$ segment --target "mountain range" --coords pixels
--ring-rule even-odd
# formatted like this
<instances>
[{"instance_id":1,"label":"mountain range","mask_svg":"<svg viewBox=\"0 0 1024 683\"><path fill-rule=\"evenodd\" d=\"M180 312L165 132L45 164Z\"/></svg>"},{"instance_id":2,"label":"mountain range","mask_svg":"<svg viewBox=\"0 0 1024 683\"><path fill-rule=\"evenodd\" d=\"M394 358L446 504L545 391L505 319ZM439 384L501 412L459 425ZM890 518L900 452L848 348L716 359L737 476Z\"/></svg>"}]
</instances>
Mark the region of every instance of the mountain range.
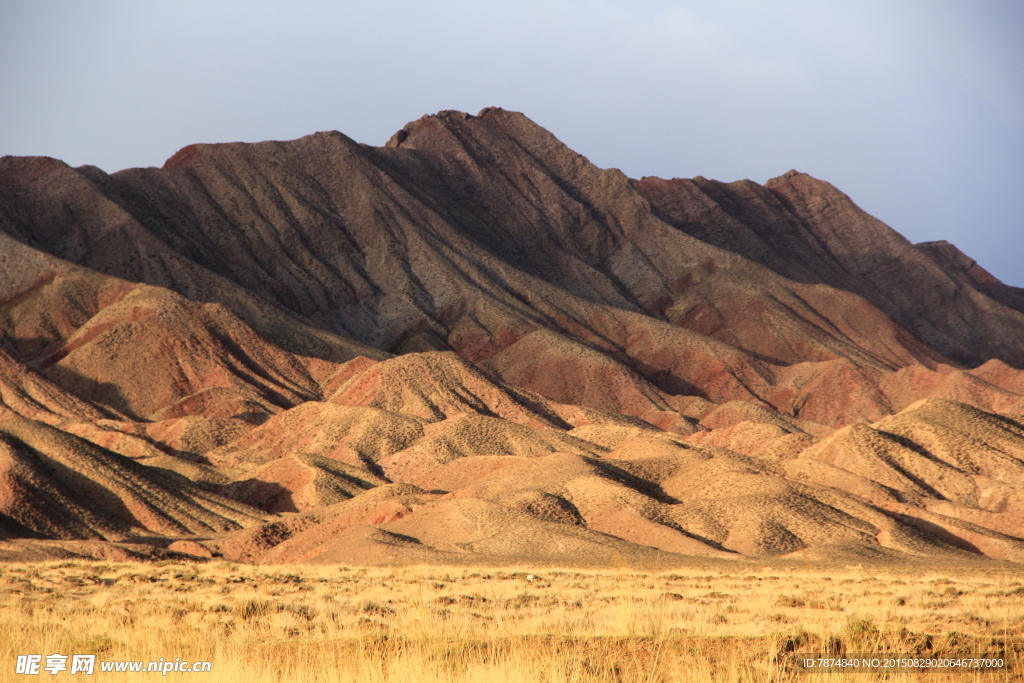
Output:
<instances>
[{"instance_id":1,"label":"mountain range","mask_svg":"<svg viewBox=\"0 0 1024 683\"><path fill-rule=\"evenodd\" d=\"M628 177L616 169L600 169L520 113L490 107L475 115L448 110L410 122L380 148L358 143L338 132L320 132L294 141L189 145L155 168L106 172L39 156L0 158L0 558L218 556L246 562L433 562L672 563L690 557L959 561L984 558L1024 562L1024 290L1004 284L947 241L913 244L826 182L792 170L765 183Z\"/></svg>"}]
</instances>

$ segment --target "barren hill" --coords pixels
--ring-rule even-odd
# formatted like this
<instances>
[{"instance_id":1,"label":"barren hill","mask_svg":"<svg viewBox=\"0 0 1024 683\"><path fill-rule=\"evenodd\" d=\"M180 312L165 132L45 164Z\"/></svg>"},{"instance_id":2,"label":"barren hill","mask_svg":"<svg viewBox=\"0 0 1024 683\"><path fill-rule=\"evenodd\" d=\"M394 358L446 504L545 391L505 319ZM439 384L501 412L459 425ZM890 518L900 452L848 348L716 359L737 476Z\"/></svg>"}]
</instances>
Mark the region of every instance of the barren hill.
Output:
<instances>
[{"instance_id":1,"label":"barren hill","mask_svg":"<svg viewBox=\"0 0 1024 683\"><path fill-rule=\"evenodd\" d=\"M451 110L410 122L381 147L366 146L333 131L285 142L190 145L159 167L107 173L46 158L0 158L0 443L7 461L0 485L0 528L11 553L51 538L31 553L96 554L95 539L255 561L454 561L534 559L557 562L671 561L680 554L729 558L762 555L926 556L1024 560L1024 373L1024 298L947 242L913 245L829 184L793 170L764 184L628 177L615 169L599 169L522 114L489 107L475 116Z\"/></svg>"}]
</instances>

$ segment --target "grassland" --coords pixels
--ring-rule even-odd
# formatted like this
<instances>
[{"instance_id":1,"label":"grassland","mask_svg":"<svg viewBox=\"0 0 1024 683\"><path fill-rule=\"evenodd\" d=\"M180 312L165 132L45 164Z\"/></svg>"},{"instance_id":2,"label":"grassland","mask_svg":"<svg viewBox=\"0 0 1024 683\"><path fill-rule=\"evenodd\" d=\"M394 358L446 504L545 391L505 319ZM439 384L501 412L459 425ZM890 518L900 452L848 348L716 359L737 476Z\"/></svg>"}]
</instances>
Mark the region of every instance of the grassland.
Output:
<instances>
[{"instance_id":1,"label":"grassland","mask_svg":"<svg viewBox=\"0 0 1024 683\"><path fill-rule=\"evenodd\" d=\"M97 654L101 660L183 659L214 662L211 674L168 674L179 680L267 682L358 681L624 681L911 681L1020 680L1017 673L961 674L802 674L792 668L793 653L881 651L943 655L1005 652L1018 671L1024 671L1024 571L994 568L934 570L747 566L695 567L673 571L405 567L289 566L257 567L219 562L136 564L68 562L0 565L0 680L28 678L13 675L16 654ZM131 674L97 673L91 680L132 680Z\"/></svg>"}]
</instances>

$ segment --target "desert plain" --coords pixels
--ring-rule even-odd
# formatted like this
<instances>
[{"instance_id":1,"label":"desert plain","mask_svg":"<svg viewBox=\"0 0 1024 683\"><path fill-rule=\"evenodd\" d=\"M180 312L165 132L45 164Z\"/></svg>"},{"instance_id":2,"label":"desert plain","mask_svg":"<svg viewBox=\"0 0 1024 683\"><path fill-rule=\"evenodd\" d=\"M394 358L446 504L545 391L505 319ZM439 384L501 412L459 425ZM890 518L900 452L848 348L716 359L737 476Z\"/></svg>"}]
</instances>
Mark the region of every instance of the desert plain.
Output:
<instances>
[{"instance_id":1,"label":"desert plain","mask_svg":"<svg viewBox=\"0 0 1024 683\"><path fill-rule=\"evenodd\" d=\"M214 562L201 564L165 561L154 563L59 562L6 565L0 573L0 622L5 633L4 658L23 652L91 652L106 661L139 660L147 662L169 657L212 663L210 672L190 676L209 681L609 681L709 681L754 682L812 680L835 681L1018 681L1024 660L1024 573L997 567L935 568L742 564L689 565L667 572L631 568L579 569L548 567L371 567L294 565L265 567ZM863 653L899 653L924 659L986 656L1005 660L1007 666L989 672L802 673L796 659Z\"/></svg>"}]
</instances>

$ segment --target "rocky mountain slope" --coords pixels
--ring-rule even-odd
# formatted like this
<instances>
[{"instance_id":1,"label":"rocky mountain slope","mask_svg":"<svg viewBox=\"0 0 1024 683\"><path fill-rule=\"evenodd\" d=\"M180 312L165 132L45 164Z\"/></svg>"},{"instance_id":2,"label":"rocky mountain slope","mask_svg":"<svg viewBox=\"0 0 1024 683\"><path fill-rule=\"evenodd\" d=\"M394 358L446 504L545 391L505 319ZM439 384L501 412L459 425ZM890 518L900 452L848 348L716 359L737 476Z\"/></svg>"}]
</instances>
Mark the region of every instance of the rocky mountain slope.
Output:
<instances>
[{"instance_id":1,"label":"rocky mountain slope","mask_svg":"<svg viewBox=\"0 0 1024 683\"><path fill-rule=\"evenodd\" d=\"M615 169L599 169L523 115L490 107L477 115L443 111L407 124L383 147L364 146L334 131L290 141L188 146L158 168L105 172L45 158L0 158L0 558L181 552L256 561L430 561L673 562L683 555L728 558L747 556L1024 559L1024 298L947 242L913 245L827 183L793 171L765 183L627 177Z\"/></svg>"}]
</instances>

